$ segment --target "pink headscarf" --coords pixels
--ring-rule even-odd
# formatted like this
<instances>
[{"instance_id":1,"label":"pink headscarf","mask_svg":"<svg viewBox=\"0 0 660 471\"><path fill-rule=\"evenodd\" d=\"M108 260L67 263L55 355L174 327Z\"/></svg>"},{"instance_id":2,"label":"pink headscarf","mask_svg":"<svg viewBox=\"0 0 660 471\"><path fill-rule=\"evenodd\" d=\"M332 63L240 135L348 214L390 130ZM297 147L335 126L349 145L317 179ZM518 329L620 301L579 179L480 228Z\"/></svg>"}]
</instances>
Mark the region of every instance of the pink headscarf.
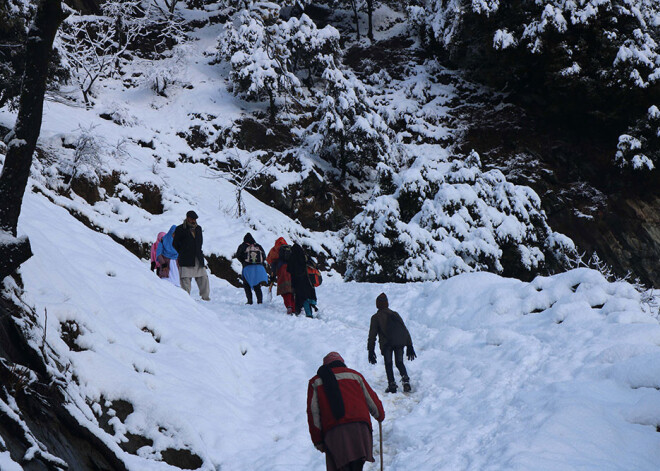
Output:
<instances>
[{"instance_id":1,"label":"pink headscarf","mask_svg":"<svg viewBox=\"0 0 660 471\"><path fill-rule=\"evenodd\" d=\"M157 255L156 254L158 245L166 234L165 232L160 232L157 237L157 241L153 244L152 245L150 254L151 256L151 262L155 262L158 267L160 265L159 264L156 259L157 259Z\"/></svg>"}]
</instances>

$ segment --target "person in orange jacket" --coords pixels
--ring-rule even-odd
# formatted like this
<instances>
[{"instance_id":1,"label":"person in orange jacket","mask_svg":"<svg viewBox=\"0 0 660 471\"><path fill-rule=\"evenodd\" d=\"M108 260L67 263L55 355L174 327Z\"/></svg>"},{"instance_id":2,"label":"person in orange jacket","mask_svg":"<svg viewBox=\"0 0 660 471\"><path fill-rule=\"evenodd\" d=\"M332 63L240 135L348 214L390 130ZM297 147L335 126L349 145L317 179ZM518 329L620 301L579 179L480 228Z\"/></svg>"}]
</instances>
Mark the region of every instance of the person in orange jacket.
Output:
<instances>
[{"instance_id":1,"label":"person in orange jacket","mask_svg":"<svg viewBox=\"0 0 660 471\"><path fill-rule=\"evenodd\" d=\"M347 367L339 353L332 352L324 357L323 364L308 384L307 411L309 430L313 444L320 451L326 454L326 466L328 471L361 471L366 461L375 462L372 451L373 441L370 415L380 422L384 420L385 414L381 401L360 373Z\"/></svg>"},{"instance_id":2,"label":"person in orange jacket","mask_svg":"<svg viewBox=\"0 0 660 471\"><path fill-rule=\"evenodd\" d=\"M277 287L277 294L282 296L284 304L287 309L287 314L293 314L295 307L295 302L292 284L291 277L287 270L287 264L286 255L290 253L291 248L282 236L276 240L274 247L271 248L266 259L271 269L271 273L276 277Z\"/></svg>"}]
</instances>

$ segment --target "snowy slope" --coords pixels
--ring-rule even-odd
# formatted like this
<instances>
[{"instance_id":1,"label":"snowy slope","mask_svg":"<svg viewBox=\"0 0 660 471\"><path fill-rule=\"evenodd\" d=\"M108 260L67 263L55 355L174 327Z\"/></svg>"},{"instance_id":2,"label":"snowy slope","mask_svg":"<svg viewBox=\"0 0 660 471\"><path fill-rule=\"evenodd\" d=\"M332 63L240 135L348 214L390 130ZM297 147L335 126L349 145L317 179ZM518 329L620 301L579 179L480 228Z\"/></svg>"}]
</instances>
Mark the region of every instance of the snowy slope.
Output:
<instances>
[{"instance_id":1,"label":"snowy slope","mask_svg":"<svg viewBox=\"0 0 660 471\"><path fill-rule=\"evenodd\" d=\"M324 469L323 458L310 444L305 415L306 384L330 350L339 351L350 366L362 371L384 401L387 417L384 426L384 463L387 470L656 470L660 457L660 325L640 303L640 295L627 283L608 284L597 271L579 270L529 283L481 273L458 276L443 282L389 285L347 283L327 274L319 291L320 319L286 317L280 298L261 306L245 306L243 290L212 276L211 303L200 302L195 286L192 297L153 276L146 265L102 233L91 231L70 215L77 212L106 233L148 243L194 208L204 229L204 252L230 257L248 230L267 250L280 235L333 255L341 244L338 233L315 233L246 194L247 216L234 217L235 188L212 165L230 159L249 160L255 153L226 148L214 154L203 148L192 149L179 134L193 125L224 128L265 104L248 104L227 93L223 66L210 66L203 52L214 47L220 25L201 30L181 64L180 82L168 89L168 98L155 95L144 82L130 89L109 79L103 82L95 108L85 109L53 98L46 102L40 146L47 153L35 162L19 225L19 235L29 236L35 254L21 269L27 303L35 309L45 330L52 374L65 379L71 413L105 442L134 471L176 469L163 461L165 450L189 450L202 460L202 469L230 471L294 469ZM370 316L375 312L375 297L384 290L409 325L419 358L408 365L414 393L384 396L386 381L381 359L375 367L367 363L366 340ZM62 145L90 126L106 141L101 172L122 172L118 193L92 205L66 192L58 169L73 153ZM164 214L152 215L137 205L132 184L151 183L163 191ZM448 87L441 101L419 111L433 123L453 94ZM302 171L277 173L279 184L303 178L312 163L304 161ZM0 455L0 470L21 469L5 452ZM112 157L107 149L126 139L124 157ZM449 131L437 123L426 130L441 141ZM3 108L0 124L11 127L16 115ZM408 104L394 92L389 104L394 111ZM42 348L43 329L31 331L34 347ZM123 451L140 436L136 453ZM112 113L120 124L99 117Z\"/></svg>"},{"instance_id":2,"label":"snowy slope","mask_svg":"<svg viewBox=\"0 0 660 471\"><path fill-rule=\"evenodd\" d=\"M306 383L329 350L340 351L349 366L362 371L384 401L387 417L384 424L384 460L386 470L656 470L660 457L660 333L659 321L643 311L637 292L628 283L607 283L598 272L583 269L527 283L483 273L463 275L441 282L399 285L346 284L330 277L319 289L320 318L313 320L286 316L279 297L261 306L244 306L244 292L212 277L212 301L207 304L156 278L142 262L101 233L94 233L40 195L27 194L18 232L29 235L35 255L21 269L28 301L41 316L48 309L47 341L60 362L69 363L67 391L75 417L111 445L133 471L175 469L159 460L159 452L168 448L188 448L203 459L203 469L241 470L324 469L323 458L309 441L305 412ZM375 367L368 364L365 347L369 321L379 292L386 291L392 307L403 315L412 333L419 359L408 364L414 393L385 395L386 381L381 359ZM127 418L111 420L113 435L97 426L101 396L106 401L127 400L135 409ZM60 338L61 323L75 320L82 332L75 342L84 351L72 351ZM123 452L117 444L130 432L154 440L133 455ZM43 332L34 332L35 345L40 346ZM260 241L268 247L275 239ZM378 469L377 462L364 469Z\"/></svg>"}]
</instances>

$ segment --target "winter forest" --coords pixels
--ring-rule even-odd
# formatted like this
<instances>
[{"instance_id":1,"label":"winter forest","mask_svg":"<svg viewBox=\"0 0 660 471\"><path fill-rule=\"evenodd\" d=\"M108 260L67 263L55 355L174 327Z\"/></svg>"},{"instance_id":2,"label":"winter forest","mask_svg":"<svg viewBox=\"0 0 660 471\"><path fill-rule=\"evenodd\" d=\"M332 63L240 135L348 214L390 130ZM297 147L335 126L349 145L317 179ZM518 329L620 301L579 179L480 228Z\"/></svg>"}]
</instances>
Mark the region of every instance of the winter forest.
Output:
<instances>
[{"instance_id":1,"label":"winter forest","mask_svg":"<svg viewBox=\"0 0 660 471\"><path fill-rule=\"evenodd\" d=\"M322 470L337 454L333 440L347 424L354 398L345 392L347 381L363 381L367 429L365 467L344 469L415 471L656 471L660 463L660 2L648 0L271 0L0 0L0 471L164 471L186 469L237 471ZM374 319L397 314L409 335L399 346L390 327ZM385 418L371 406L370 389L382 403Z\"/></svg>"}]
</instances>

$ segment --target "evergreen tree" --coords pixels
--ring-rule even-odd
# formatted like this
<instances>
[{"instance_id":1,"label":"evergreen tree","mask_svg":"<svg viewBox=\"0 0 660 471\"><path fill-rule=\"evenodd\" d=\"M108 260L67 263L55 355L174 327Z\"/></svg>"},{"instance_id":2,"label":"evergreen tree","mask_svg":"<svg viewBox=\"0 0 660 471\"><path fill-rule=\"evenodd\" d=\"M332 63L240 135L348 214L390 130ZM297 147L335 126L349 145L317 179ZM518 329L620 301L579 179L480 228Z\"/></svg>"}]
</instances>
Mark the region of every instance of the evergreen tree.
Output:
<instances>
[{"instance_id":1,"label":"evergreen tree","mask_svg":"<svg viewBox=\"0 0 660 471\"><path fill-rule=\"evenodd\" d=\"M389 152L391 146L388 127L381 117L376 113L363 85L355 76L346 74L334 66L329 66L322 75L325 85L321 101L315 112L315 122L309 127L308 131L317 135L313 150L340 169L340 179L344 180L347 172L357 176L364 176L365 168L374 168L381 158Z\"/></svg>"},{"instance_id":2,"label":"evergreen tree","mask_svg":"<svg viewBox=\"0 0 660 471\"><path fill-rule=\"evenodd\" d=\"M465 272L482 270L525 277L555 265L560 266L573 249L572 242L560 234L554 233L548 226L537 195L529 188L508 183L502 173L496 170L483 171L477 154L473 152L466 158L447 158L441 155L418 157L410 168L396 172L389 170L381 173L381 184L376 194L353 221L344 240L345 248L343 257L347 265L346 278L371 282L436 280ZM386 194L386 187L395 188L394 193Z\"/></svg>"}]
</instances>

